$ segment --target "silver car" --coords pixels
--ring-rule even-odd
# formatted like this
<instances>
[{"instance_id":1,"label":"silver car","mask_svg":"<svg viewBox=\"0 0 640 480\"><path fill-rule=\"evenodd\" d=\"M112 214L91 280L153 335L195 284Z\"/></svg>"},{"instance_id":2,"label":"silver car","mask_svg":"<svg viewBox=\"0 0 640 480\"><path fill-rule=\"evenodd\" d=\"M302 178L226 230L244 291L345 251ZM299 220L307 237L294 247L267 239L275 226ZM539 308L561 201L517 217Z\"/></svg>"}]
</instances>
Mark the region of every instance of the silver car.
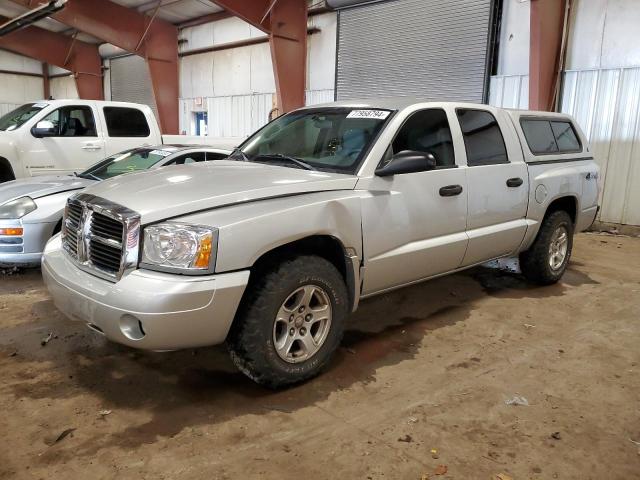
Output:
<instances>
[{"instance_id":1,"label":"silver car","mask_svg":"<svg viewBox=\"0 0 640 480\"><path fill-rule=\"evenodd\" d=\"M63 213L67 198L75 192L101 181L127 173L173 165L178 165L226 158L230 152L226 150L190 145L160 145L141 147L127 150L109 157L94 165L85 171L71 176L40 176L8 182L0 185L0 266L39 266L44 247L48 239L60 231Z\"/></svg>"}]
</instances>

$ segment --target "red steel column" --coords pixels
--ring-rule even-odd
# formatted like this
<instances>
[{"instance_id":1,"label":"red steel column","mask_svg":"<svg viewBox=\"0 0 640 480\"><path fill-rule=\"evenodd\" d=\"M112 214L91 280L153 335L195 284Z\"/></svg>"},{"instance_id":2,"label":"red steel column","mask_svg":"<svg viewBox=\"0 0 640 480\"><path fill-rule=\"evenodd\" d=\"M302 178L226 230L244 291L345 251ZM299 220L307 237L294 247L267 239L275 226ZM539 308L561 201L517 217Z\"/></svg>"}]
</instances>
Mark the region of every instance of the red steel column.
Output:
<instances>
[{"instance_id":1,"label":"red steel column","mask_svg":"<svg viewBox=\"0 0 640 480\"><path fill-rule=\"evenodd\" d=\"M0 37L0 47L31 58L69 70L73 72L80 98L101 100L104 98L102 80L102 66L97 46L80 41L74 41L71 37L36 27L30 26ZM4 17L0 17L0 23L9 20Z\"/></svg>"},{"instance_id":2,"label":"red steel column","mask_svg":"<svg viewBox=\"0 0 640 480\"><path fill-rule=\"evenodd\" d=\"M271 13L271 25L270 42L272 59L277 91L278 103L283 113L296 109L305 105L307 43L307 2L303 0L280 0L274 6Z\"/></svg>"},{"instance_id":3,"label":"red steel column","mask_svg":"<svg viewBox=\"0 0 640 480\"><path fill-rule=\"evenodd\" d=\"M565 8L565 0L531 0L530 23L529 100L529 109L534 110L550 111L553 107L554 90L557 77L560 73L558 69L561 49Z\"/></svg>"},{"instance_id":4,"label":"red steel column","mask_svg":"<svg viewBox=\"0 0 640 480\"><path fill-rule=\"evenodd\" d=\"M48 63L44 62L42 63L43 85L44 99L49 99L50 95L51 97L50 82L49 71L49 67Z\"/></svg>"},{"instance_id":5,"label":"red steel column","mask_svg":"<svg viewBox=\"0 0 640 480\"><path fill-rule=\"evenodd\" d=\"M279 107L283 113L305 105L307 42L307 2L303 0L215 0L216 3L247 22L269 34L271 53Z\"/></svg>"},{"instance_id":6,"label":"red steel column","mask_svg":"<svg viewBox=\"0 0 640 480\"><path fill-rule=\"evenodd\" d=\"M178 134L179 99L178 38L178 31L175 26L159 18L146 15L108 0L68 0L64 8L52 15L54 19L74 28L92 35L146 59L148 65L161 127L163 133ZM12 0L28 8L34 8L39 4L48 3L44 0Z\"/></svg>"}]
</instances>

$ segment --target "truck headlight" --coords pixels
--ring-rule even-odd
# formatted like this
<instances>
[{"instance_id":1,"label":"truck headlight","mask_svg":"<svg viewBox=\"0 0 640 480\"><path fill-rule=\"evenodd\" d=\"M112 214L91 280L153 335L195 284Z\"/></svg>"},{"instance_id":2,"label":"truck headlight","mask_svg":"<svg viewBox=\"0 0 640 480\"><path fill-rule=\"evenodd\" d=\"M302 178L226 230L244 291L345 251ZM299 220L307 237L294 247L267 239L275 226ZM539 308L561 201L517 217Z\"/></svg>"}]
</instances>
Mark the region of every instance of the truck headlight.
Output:
<instances>
[{"instance_id":1,"label":"truck headlight","mask_svg":"<svg viewBox=\"0 0 640 480\"><path fill-rule=\"evenodd\" d=\"M213 271L215 264L215 248L217 241L217 230L210 227L175 223L164 223L149 226L144 228L143 251L141 265L155 270L189 274L208 273Z\"/></svg>"},{"instance_id":2,"label":"truck headlight","mask_svg":"<svg viewBox=\"0 0 640 480\"><path fill-rule=\"evenodd\" d=\"M29 196L25 196L10 201L0 205L0 219L18 219L37 209L37 206L33 200Z\"/></svg>"}]
</instances>

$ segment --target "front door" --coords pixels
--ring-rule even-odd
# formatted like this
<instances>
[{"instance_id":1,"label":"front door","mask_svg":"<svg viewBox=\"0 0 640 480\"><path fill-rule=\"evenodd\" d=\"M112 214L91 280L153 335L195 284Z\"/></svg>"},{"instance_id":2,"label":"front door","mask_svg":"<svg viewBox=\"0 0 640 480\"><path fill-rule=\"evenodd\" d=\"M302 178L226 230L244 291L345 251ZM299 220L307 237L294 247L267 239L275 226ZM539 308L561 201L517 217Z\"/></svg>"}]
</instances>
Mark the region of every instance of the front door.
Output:
<instances>
[{"instance_id":1,"label":"front door","mask_svg":"<svg viewBox=\"0 0 640 480\"><path fill-rule=\"evenodd\" d=\"M464 169L457 164L448 116L444 110L435 108L414 112L402 126L385 155L387 161L396 153L405 150L423 151L433 154L437 163L437 169L430 171L359 180L357 188L367 189L371 194L364 198L362 205L364 262L365 266L363 294L367 295L417 281L455 269L461 264L467 246L466 225L467 203L467 181Z\"/></svg>"},{"instance_id":2,"label":"front door","mask_svg":"<svg viewBox=\"0 0 640 480\"><path fill-rule=\"evenodd\" d=\"M465 145L467 160L468 207L467 228L469 243L462 266L467 266L513 253L522 242L527 228L526 218L529 189L528 172L516 134L509 119L498 111L457 108L456 112L460 125Z\"/></svg>"},{"instance_id":3,"label":"front door","mask_svg":"<svg viewBox=\"0 0 640 480\"><path fill-rule=\"evenodd\" d=\"M75 106L64 106L53 111L40 120L51 122L57 131L54 136L42 138L34 138L30 131L26 131L24 140L25 148L23 155L25 167L30 176L56 174L67 174L84 170L104 157L104 141L98 134L95 117L92 108L86 105L79 105Z\"/></svg>"}]
</instances>

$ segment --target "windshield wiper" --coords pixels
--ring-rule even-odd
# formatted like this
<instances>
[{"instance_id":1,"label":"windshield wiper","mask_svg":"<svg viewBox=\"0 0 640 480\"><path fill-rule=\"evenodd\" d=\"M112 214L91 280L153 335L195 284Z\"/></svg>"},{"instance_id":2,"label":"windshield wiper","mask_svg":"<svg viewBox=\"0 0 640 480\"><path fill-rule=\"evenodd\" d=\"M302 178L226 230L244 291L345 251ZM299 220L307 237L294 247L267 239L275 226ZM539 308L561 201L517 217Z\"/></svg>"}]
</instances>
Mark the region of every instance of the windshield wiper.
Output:
<instances>
[{"instance_id":1,"label":"windshield wiper","mask_svg":"<svg viewBox=\"0 0 640 480\"><path fill-rule=\"evenodd\" d=\"M236 147L229 156L228 158L233 160L249 162L250 160L246 153L245 153L238 147ZM236 154L240 154L240 159L236 158L230 158L235 156Z\"/></svg>"},{"instance_id":2,"label":"windshield wiper","mask_svg":"<svg viewBox=\"0 0 640 480\"><path fill-rule=\"evenodd\" d=\"M74 172L74 175L77 177L85 179L91 179L99 181L102 181L102 179L90 173L82 173L78 174L77 172Z\"/></svg>"},{"instance_id":3,"label":"windshield wiper","mask_svg":"<svg viewBox=\"0 0 640 480\"><path fill-rule=\"evenodd\" d=\"M301 160L294 157L288 156L281 154L258 154L251 160L255 162L257 158L263 158L269 160L284 160L294 164L301 168L308 170L314 170L312 171L318 170L306 162Z\"/></svg>"}]
</instances>

